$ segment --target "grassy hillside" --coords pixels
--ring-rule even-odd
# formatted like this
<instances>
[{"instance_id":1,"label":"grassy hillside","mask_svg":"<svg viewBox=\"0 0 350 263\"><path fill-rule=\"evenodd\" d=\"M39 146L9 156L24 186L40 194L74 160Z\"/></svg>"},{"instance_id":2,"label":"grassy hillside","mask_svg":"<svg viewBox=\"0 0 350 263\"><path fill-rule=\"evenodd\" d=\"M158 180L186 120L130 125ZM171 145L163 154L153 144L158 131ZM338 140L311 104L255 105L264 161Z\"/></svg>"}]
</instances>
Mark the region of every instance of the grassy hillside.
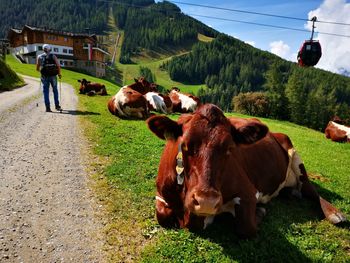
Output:
<instances>
[{"instance_id":1,"label":"grassy hillside","mask_svg":"<svg viewBox=\"0 0 350 263\"><path fill-rule=\"evenodd\" d=\"M205 84L186 84L176 81L172 80L169 75L168 71L161 69L161 65L165 63L175 57L183 55L191 51L192 43L186 46L175 48L170 52L169 50L161 50L155 51L145 50L133 58L134 64L123 64L119 62L119 59L116 59L115 67L120 74L121 78L120 85L128 84L133 82L135 77L137 78L139 75L140 67L145 67L149 68L156 77L156 81L155 82L166 90L173 87L177 87L181 89L181 91L190 93L197 94L200 89L204 90L207 88ZM198 34L198 41L203 42L209 42L213 40L213 38L207 37L201 34ZM120 55L121 53L121 44L123 40L122 36L120 42L118 46L116 53ZM115 33L111 32L111 36Z\"/></svg>"},{"instance_id":2,"label":"grassy hillside","mask_svg":"<svg viewBox=\"0 0 350 263\"><path fill-rule=\"evenodd\" d=\"M86 134L95 154L100 157L92 161L100 201L104 203L108 216L105 222L105 248L108 252L110 262L132 261L139 262L290 262L350 262L350 235L349 224L339 227L334 226L324 220L320 220L308 201L291 199L285 200L277 198L267 205L267 214L261 226L257 238L250 240L239 240L226 224L217 223L203 232L193 233L186 230L167 230L158 226L155 217L155 177L164 142L155 137L147 128L144 121L132 121L122 120L110 114L105 106L109 97L89 97L79 94L80 106L84 110L98 114L82 116ZM348 179L350 148L350 144L338 144L325 139L322 133L290 123L266 119L261 119L274 131L283 132L289 135L305 163L307 170L316 177L313 181L321 195L332 202L344 212L350 215L350 183ZM33 65L23 65L9 57L9 64L19 73L37 76ZM76 80L87 76L77 73L63 70L63 81L70 83L78 88ZM93 81L105 82L109 93L114 94L119 88L108 82L88 77ZM172 115L173 120L179 115Z\"/></svg>"},{"instance_id":3,"label":"grassy hillside","mask_svg":"<svg viewBox=\"0 0 350 263\"><path fill-rule=\"evenodd\" d=\"M23 86L24 84L23 79L16 74L1 58L0 60L0 92L5 91L11 90L17 87Z\"/></svg>"}]
</instances>

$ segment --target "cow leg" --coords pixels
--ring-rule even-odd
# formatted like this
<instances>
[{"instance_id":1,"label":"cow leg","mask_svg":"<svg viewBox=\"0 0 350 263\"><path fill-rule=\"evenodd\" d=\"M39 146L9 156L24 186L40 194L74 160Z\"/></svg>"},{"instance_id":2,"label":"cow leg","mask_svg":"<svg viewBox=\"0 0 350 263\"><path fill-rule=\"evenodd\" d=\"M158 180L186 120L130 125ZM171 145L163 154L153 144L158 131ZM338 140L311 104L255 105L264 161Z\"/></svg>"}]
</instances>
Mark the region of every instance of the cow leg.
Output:
<instances>
[{"instance_id":1,"label":"cow leg","mask_svg":"<svg viewBox=\"0 0 350 263\"><path fill-rule=\"evenodd\" d=\"M303 163L297 153L295 152L292 160L293 162L291 167L295 175L299 177L298 180L301 184L301 194L315 202L321 209L326 219L332 223L335 224L346 221L345 217L339 210L326 200L319 195L314 187L309 180L307 174L305 167ZM299 188L300 183L297 187Z\"/></svg>"},{"instance_id":2,"label":"cow leg","mask_svg":"<svg viewBox=\"0 0 350 263\"><path fill-rule=\"evenodd\" d=\"M236 222L236 231L240 238L248 238L255 237L257 233L257 227L258 221L261 221L261 217L257 221L257 212L256 201L254 200L247 200L241 199L239 204L235 206Z\"/></svg>"},{"instance_id":3,"label":"cow leg","mask_svg":"<svg viewBox=\"0 0 350 263\"><path fill-rule=\"evenodd\" d=\"M306 173L305 168L303 164L302 163L299 169L303 171L303 175L301 177L302 187L301 191L303 196L305 196L309 198L318 204L322 211L326 219L332 223L333 224L337 224L346 221L346 219L344 215L333 205L326 200L321 197L316 191L314 187L309 180Z\"/></svg>"}]
</instances>

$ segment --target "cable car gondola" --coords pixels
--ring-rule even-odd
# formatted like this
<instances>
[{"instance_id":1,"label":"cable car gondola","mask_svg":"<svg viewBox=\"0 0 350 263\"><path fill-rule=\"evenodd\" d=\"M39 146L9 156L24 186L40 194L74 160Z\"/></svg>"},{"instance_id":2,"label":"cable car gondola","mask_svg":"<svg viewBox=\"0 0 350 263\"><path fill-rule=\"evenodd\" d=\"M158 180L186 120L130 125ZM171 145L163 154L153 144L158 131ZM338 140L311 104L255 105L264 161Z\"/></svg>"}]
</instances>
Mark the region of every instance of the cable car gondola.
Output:
<instances>
[{"instance_id":1,"label":"cable car gondola","mask_svg":"<svg viewBox=\"0 0 350 263\"><path fill-rule=\"evenodd\" d=\"M309 40L305 40L298 53L297 57L299 66L315 66L318 62L321 57L322 53L321 46L318 40L313 40L314 28L315 28L314 24L318 18L314 17L310 20L313 21L311 39Z\"/></svg>"}]
</instances>

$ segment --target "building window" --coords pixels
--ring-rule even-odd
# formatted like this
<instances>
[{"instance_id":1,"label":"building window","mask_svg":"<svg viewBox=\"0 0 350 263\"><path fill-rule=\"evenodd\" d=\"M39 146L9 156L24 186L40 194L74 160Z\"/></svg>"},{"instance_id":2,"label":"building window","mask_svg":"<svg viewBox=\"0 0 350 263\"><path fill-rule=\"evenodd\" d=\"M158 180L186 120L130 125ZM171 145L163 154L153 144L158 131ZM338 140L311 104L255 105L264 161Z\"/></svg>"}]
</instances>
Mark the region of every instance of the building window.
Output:
<instances>
[{"instance_id":1,"label":"building window","mask_svg":"<svg viewBox=\"0 0 350 263\"><path fill-rule=\"evenodd\" d=\"M63 49L63 53L68 53L68 50L67 49Z\"/></svg>"},{"instance_id":2,"label":"building window","mask_svg":"<svg viewBox=\"0 0 350 263\"><path fill-rule=\"evenodd\" d=\"M70 49L69 52L69 54L73 54L73 50Z\"/></svg>"},{"instance_id":3,"label":"building window","mask_svg":"<svg viewBox=\"0 0 350 263\"><path fill-rule=\"evenodd\" d=\"M55 52L59 52L59 49L57 48L53 48L54 53Z\"/></svg>"},{"instance_id":4,"label":"building window","mask_svg":"<svg viewBox=\"0 0 350 263\"><path fill-rule=\"evenodd\" d=\"M38 46L38 50L41 51L42 49L43 51L42 46Z\"/></svg>"}]
</instances>

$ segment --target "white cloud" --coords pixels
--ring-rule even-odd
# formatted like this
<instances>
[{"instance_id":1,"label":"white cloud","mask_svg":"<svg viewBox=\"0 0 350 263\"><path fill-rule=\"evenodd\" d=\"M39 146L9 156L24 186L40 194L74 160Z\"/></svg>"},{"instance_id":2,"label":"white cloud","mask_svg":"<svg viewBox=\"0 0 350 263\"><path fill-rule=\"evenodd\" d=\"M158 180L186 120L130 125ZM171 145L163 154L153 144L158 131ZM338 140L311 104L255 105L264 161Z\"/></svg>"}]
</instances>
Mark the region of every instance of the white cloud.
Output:
<instances>
[{"instance_id":1,"label":"white cloud","mask_svg":"<svg viewBox=\"0 0 350 263\"><path fill-rule=\"evenodd\" d=\"M270 52L285 59L291 60L290 59L290 55L291 57L290 51L290 47L281 40L272 42L269 44L270 48Z\"/></svg>"},{"instance_id":2,"label":"white cloud","mask_svg":"<svg viewBox=\"0 0 350 263\"><path fill-rule=\"evenodd\" d=\"M350 72L350 38L320 34L316 37L320 41L322 48L322 56L317 66L317 67L337 73L340 73L342 69ZM309 19L316 15L318 21L332 21L350 24L350 3L347 3L346 0L325 0L316 10L310 11L308 15ZM345 26L323 23L315 23L316 28L315 31L337 34L344 35L350 35L349 26ZM310 30L311 30L312 23L309 22L305 27Z\"/></svg>"},{"instance_id":3,"label":"white cloud","mask_svg":"<svg viewBox=\"0 0 350 263\"><path fill-rule=\"evenodd\" d=\"M256 43L255 45L255 41L245 41L245 43L246 43L254 47L255 47Z\"/></svg>"}]
</instances>

